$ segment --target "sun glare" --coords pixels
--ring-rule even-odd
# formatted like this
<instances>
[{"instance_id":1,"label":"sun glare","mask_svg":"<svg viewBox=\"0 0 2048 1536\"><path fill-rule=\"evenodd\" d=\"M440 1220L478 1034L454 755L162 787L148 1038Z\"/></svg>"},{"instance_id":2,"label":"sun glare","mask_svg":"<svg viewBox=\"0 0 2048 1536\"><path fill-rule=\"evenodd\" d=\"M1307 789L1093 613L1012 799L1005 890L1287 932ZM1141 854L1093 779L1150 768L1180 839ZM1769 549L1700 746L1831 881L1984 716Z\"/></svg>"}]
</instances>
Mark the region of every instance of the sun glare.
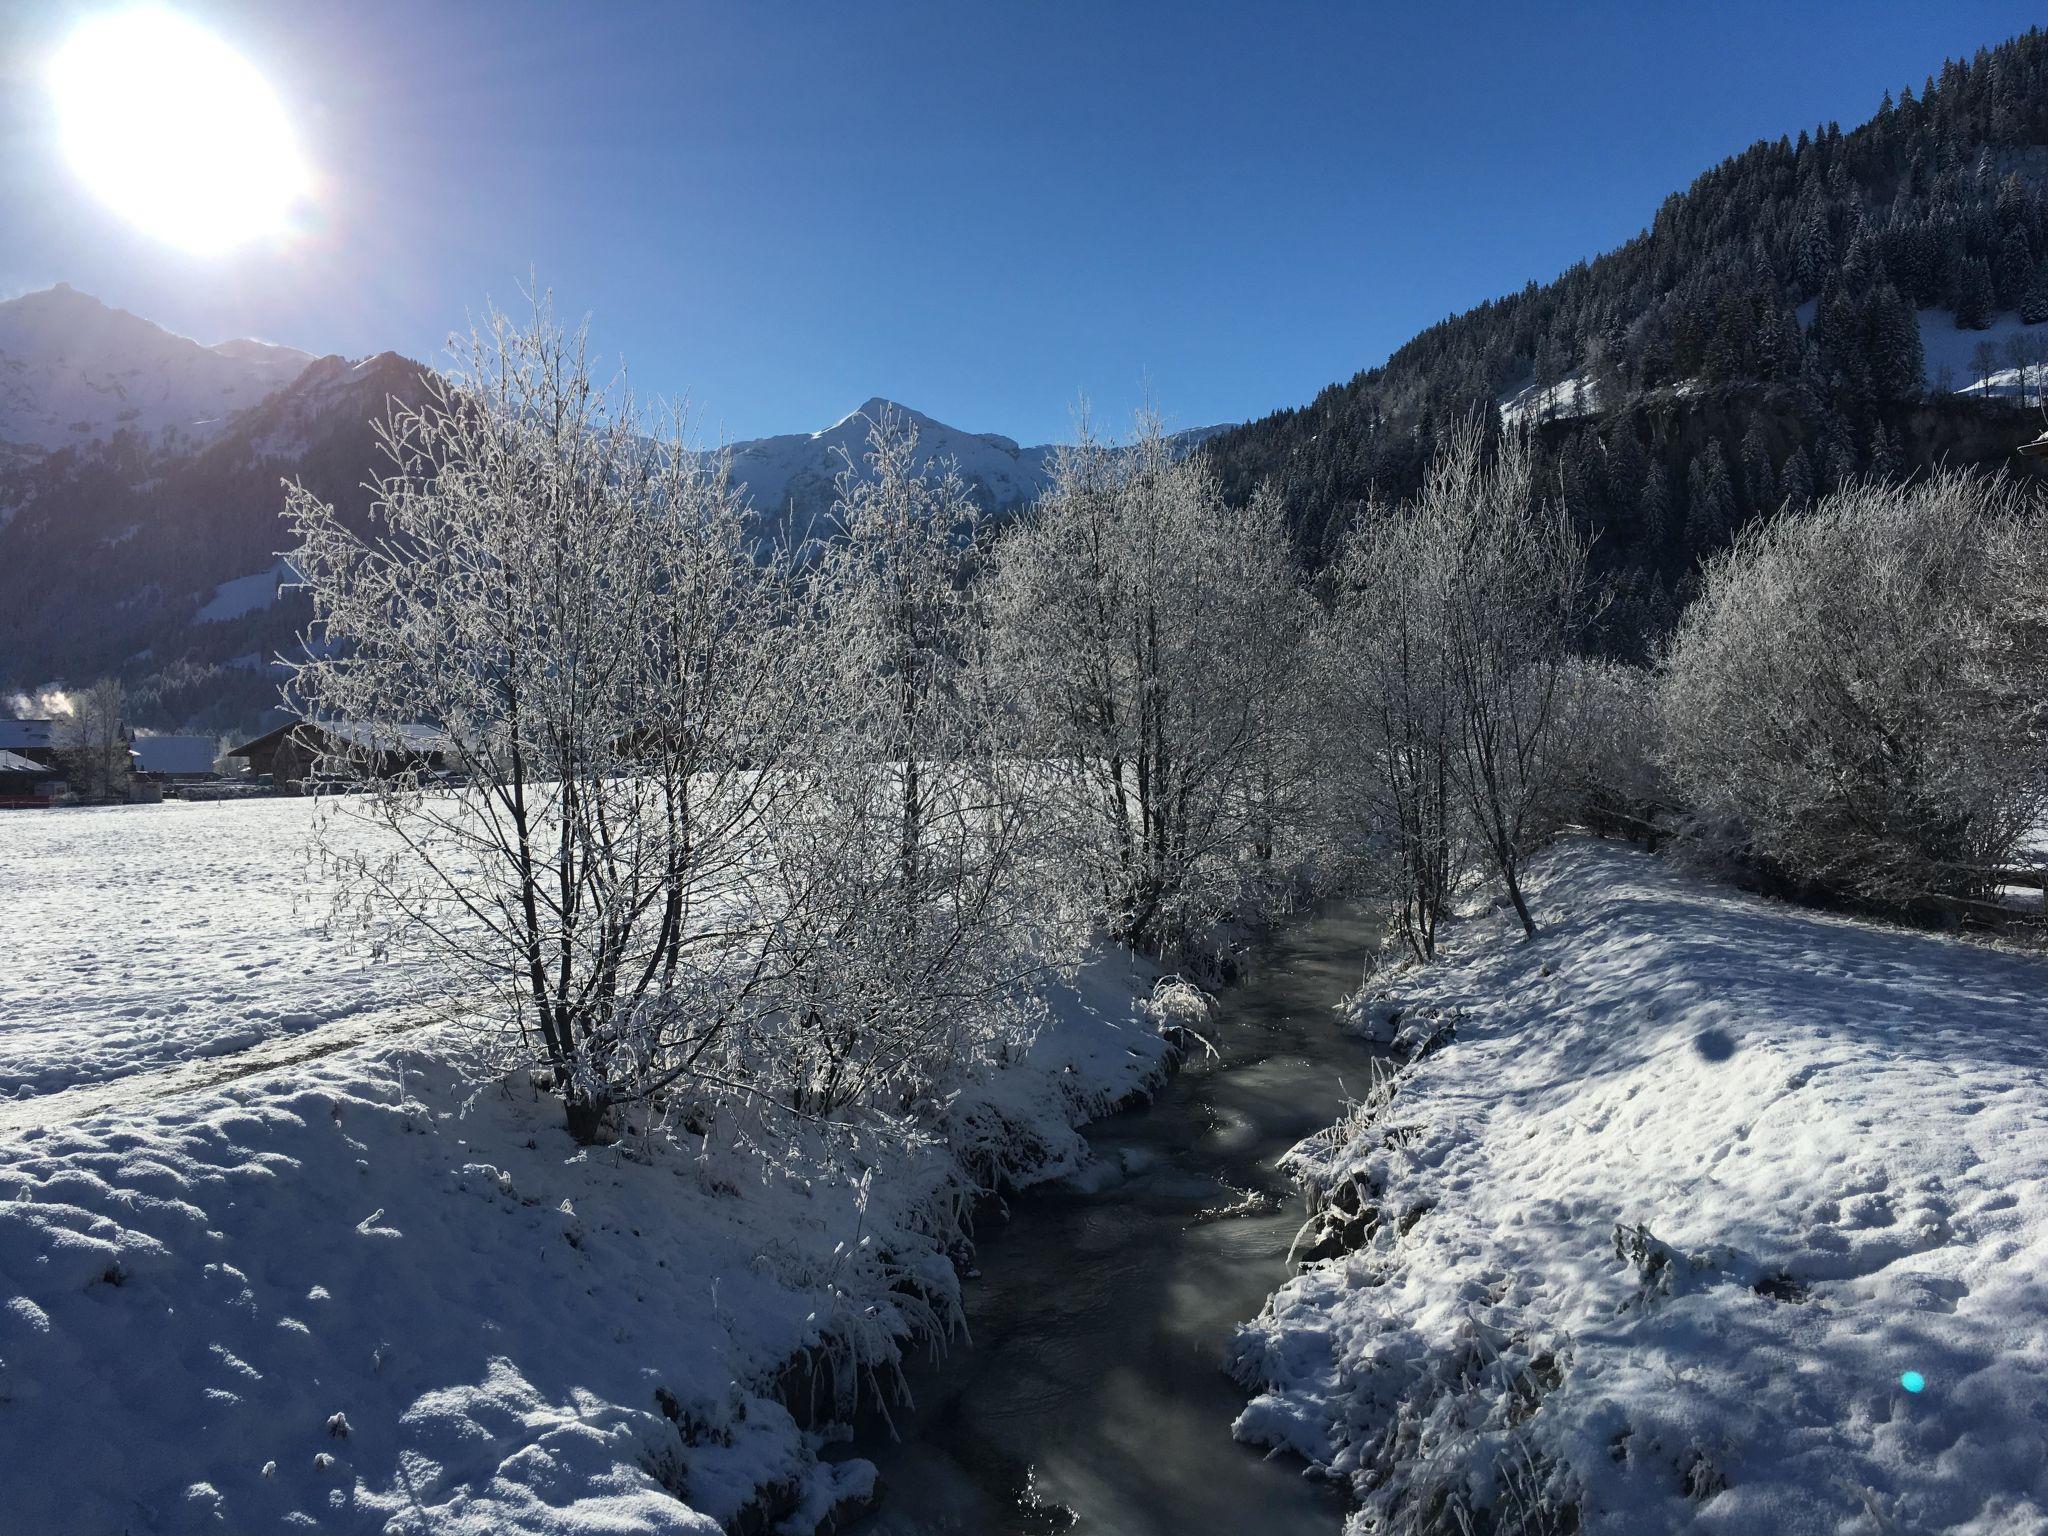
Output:
<instances>
[{"instance_id":1,"label":"sun glare","mask_svg":"<svg viewBox=\"0 0 2048 1536\"><path fill-rule=\"evenodd\" d=\"M212 32L167 10L113 13L81 22L56 55L49 74L64 151L77 175L105 204L151 235L193 251L209 255L289 233L297 207L310 190L310 177L283 105L256 69Z\"/></svg>"}]
</instances>

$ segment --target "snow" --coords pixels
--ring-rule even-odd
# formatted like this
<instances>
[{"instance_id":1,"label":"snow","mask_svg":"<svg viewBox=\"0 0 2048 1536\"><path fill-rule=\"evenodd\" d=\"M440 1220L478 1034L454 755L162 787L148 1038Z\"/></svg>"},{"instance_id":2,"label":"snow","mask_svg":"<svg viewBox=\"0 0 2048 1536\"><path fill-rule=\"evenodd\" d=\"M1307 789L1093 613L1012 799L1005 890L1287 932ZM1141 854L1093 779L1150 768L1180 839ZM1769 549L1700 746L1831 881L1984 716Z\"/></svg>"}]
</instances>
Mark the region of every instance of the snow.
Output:
<instances>
[{"instance_id":1,"label":"snow","mask_svg":"<svg viewBox=\"0 0 2048 1536\"><path fill-rule=\"evenodd\" d=\"M1305 1269L1239 1337L1236 1369L1259 1393L1236 1425L1241 1439L1293 1449L1351 1482L1366 1503L1353 1530L1434 1489L1477 1504L1576 1506L1584 1531L2041 1531L2048 1521L2048 1093L2048 962L1973 944L1817 915L1710 886L1648 856L1579 840L1548 854L1537 870L1540 938L1521 944L1498 911L1459 926L1449 959L1430 972L1401 971L1353 1010L1369 1023L1395 1012L1453 1023L1456 1038L1415 1065L1392 1096L1291 1154L1295 1171L1339 1213L1362 1202L1363 1247Z\"/></svg>"},{"instance_id":2,"label":"snow","mask_svg":"<svg viewBox=\"0 0 2048 1536\"><path fill-rule=\"evenodd\" d=\"M2006 349L2009 339L2017 334L2039 339L2044 349L2048 349L2048 330L2025 325L2015 311L1996 314L1987 330L1958 330L1949 311L1925 308L1917 312L1923 350L1925 380L1929 388L1938 388L1944 368L1949 372L1952 392L1969 396L2018 394L2018 370L2007 365ZM1997 361L1988 390L1981 386L1973 359L1980 345L1991 344ZM2035 393L2048 370L2038 363L2031 366L2030 397Z\"/></svg>"},{"instance_id":3,"label":"snow","mask_svg":"<svg viewBox=\"0 0 2048 1536\"><path fill-rule=\"evenodd\" d=\"M218 584L208 601L200 607L194 616L195 622L217 622L235 619L273 606L277 600L279 583L285 573L281 562L265 570Z\"/></svg>"},{"instance_id":4,"label":"snow","mask_svg":"<svg viewBox=\"0 0 2048 1536\"><path fill-rule=\"evenodd\" d=\"M230 805L173 802L9 816L0 822L0 879L6 906L11 963L0 968L0 1098L49 1093L221 1055L282 1035L297 1035L404 1002L415 976L404 962L368 962L349 943L323 934L327 900L306 854L313 802L278 798Z\"/></svg>"},{"instance_id":5,"label":"snow","mask_svg":"<svg viewBox=\"0 0 2048 1536\"><path fill-rule=\"evenodd\" d=\"M44 718L26 718L0 717L0 748L18 750L50 749L55 745L54 721Z\"/></svg>"},{"instance_id":6,"label":"snow","mask_svg":"<svg viewBox=\"0 0 2048 1536\"><path fill-rule=\"evenodd\" d=\"M209 348L61 284L0 303L0 442L47 450L106 439L126 427L152 438L177 437L197 442L215 434L226 419L286 386L313 361L310 353L242 340Z\"/></svg>"},{"instance_id":7,"label":"snow","mask_svg":"<svg viewBox=\"0 0 2048 1536\"><path fill-rule=\"evenodd\" d=\"M828 1160L814 1134L729 1118L668 1144L579 1149L561 1131L559 1106L518 1077L478 1084L458 1069L464 1046L453 1028L377 1004L403 993L404 967L366 965L318 933L318 886L302 863L310 803L283 800L51 813L0 822L12 963L0 971L0 1038L13 1082L70 1090L0 1107L0 1473L10 1530L311 1531L566 1536L715 1532L743 1517L798 1535L873 1485L866 1462L828 1464L779 1398L785 1367L808 1357L886 1373L924 1317L906 1281L924 1286L943 1326L961 1283L932 1213L960 1197L960 1162L938 1141L865 1136ZM1156 973L1106 952L1053 997L1053 1016L1024 1061L971 1087L954 1107L954 1148L1010 1147L1019 1179L1049 1178L1087 1163L1075 1123L1159 1082L1171 1050L1136 1008ZM298 1011L337 1022L217 1057L223 1043L287 1028Z\"/></svg>"},{"instance_id":8,"label":"snow","mask_svg":"<svg viewBox=\"0 0 2048 1536\"><path fill-rule=\"evenodd\" d=\"M1589 376L1572 376L1546 388L1532 384L1504 393L1498 401L1502 424L1512 426L1532 417L1537 421L1566 420L1597 414L1600 408L1598 387Z\"/></svg>"}]
</instances>

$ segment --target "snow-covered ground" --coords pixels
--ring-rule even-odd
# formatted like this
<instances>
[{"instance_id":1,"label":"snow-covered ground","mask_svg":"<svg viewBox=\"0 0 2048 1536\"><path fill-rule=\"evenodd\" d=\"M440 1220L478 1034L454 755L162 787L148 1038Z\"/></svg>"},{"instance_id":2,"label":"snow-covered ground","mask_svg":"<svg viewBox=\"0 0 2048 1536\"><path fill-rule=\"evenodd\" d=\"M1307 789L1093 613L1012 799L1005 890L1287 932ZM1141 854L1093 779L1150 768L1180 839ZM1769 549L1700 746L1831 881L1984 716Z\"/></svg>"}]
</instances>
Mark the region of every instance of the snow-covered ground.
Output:
<instances>
[{"instance_id":1,"label":"snow-covered ground","mask_svg":"<svg viewBox=\"0 0 2048 1536\"><path fill-rule=\"evenodd\" d=\"M409 995L415 975L404 962L372 962L350 940L325 934L329 895L308 853L313 801L280 799L227 803L184 803L0 815L0 893L9 963L0 967L0 1099L41 1094L220 1055L394 1007Z\"/></svg>"},{"instance_id":2,"label":"snow-covered ground","mask_svg":"<svg viewBox=\"0 0 2048 1536\"><path fill-rule=\"evenodd\" d=\"M1399 972L1356 1018L1384 1029L1455 1021L1456 1041L1418 1061L1390 1099L1292 1154L1302 1179L1330 1203L1317 1231L1354 1251L1309 1265L1238 1338L1238 1370L1259 1392L1237 1425L1242 1439L1294 1449L1349 1481L1364 1501L1354 1530L1456 1530L1461 1509L1550 1513L1515 1530L2014 1533L2048 1531L2048 961L1814 914L1715 888L1637 852L1575 840L1540 864L1540 938L1521 944L1498 913L1459 925L1449 958L1431 973Z\"/></svg>"},{"instance_id":3,"label":"snow-covered ground","mask_svg":"<svg viewBox=\"0 0 2048 1536\"><path fill-rule=\"evenodd\" d=\"M876 1140L829 1159L734 1120L650 1151L578 1149L561 1131L559 1107L518 1080L478 1086L456 1070L461 1041L442 1024L403 1028L404 970L369 965L316 931L322 908L303 863L308 803L282 801L24 814L0 822L12 958L0 997L0 1035L14 1083L59 1091L9 1105L0 1144L0 1527L40 1532L365 1531L579 1535L714 1531L752 1506L774 1528L797 1532L867 1487L866 1463L829 1466L778 1398L781 1368L806 1354L884 1372L920 1324L947 1316L959 1281L937 1209L958 1197L958 1162L936 1144ZM1072 1171L1088 1157L1074 1124L1159 1081L1169 1049L1134 1006L1153 972L1105 953L1054 999L1053 1019L1025 1061L982 1082L955 1106L957 1135L1023 1148L1025 1180ZM303 1017L335 1021L301 1039Z\"/></svg>"},{"instance_id":4,"label":"snow-covered ground","mask_svg":"<svg viewBox=\"0 0 2048 1536\"><path fill-rule=\"evenodd\" d=\"M1599 389L1590 377L1572 376L1549 386L1525 385L1504 393L1497 401L1503 426L1515 426L1529 420L1540 422L1575 419L1597 413L1600 408Z\"/></svg>"}]
</instances>

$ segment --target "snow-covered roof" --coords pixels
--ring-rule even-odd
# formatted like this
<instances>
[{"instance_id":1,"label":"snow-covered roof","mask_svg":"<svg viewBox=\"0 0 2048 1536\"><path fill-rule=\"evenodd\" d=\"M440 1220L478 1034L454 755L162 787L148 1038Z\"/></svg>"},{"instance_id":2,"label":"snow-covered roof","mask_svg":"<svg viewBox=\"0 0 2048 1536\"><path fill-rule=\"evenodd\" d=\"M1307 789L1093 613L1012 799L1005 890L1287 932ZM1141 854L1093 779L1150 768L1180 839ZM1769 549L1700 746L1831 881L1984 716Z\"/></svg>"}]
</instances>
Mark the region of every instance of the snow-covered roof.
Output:
<instances>
[{"instance_id":1,"label":"snow-covered roof","mask_svg":"<svg viewBox=\"0 0 2048 1536\"><path fill-rule=\"evenodd\" d=\"M214 738L203 736L166 736L138 736L133 745L140 770L146 773L189 774L211 774L217 753Z\"/></svg>"},{"instance_id":2,"label":"snow-covered roof","mask_svg":"<svg viewBox=\"0 0 2048 1536\"><path fill-rule=\"evenodd\" d=\"M0 750L0 774L28 773L47 774L51 771L45 766L6 750Z\"/></svg>"},{"instance_id":3,"label":"snow-covered roof","mask_svg":"<svg viewBox=\"0 0 2048 1536\"><path fill-rule=\"evenodd\" d=\"M0 750L43 749L54 745L53 722L47 719L0 718Z\"/></svg>"},{"instance_id":4,"label":"snow-covered roof","mask_svg":"<svg viewBox=\"0 0 2048 1536\"><path fill-rule=\"evenodd\" d=\"M331 738L355 747L382 750L402 749L422 753L445 750L448 744L445 733L437 726L414 722L324 722L317 722L317 728Z\"/></svg>"}]
</instances>

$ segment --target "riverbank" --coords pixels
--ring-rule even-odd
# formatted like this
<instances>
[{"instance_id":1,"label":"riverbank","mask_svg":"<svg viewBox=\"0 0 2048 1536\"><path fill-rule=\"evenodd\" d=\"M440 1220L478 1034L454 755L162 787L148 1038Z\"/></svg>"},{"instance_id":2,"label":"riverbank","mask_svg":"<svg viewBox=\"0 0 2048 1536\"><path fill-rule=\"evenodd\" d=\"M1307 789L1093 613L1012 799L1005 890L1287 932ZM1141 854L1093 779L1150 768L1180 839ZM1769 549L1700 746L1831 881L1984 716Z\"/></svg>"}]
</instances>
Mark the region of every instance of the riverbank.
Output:
<instances>
[{"instance_id":1,"label":"riverbank","mask_svg":"<svg viewBox=\"0 0 2048 1536\"><path fill-rule=\"evenodd\" d=\"M1348 1484L1361 1503L1353 1531L1647 1531L2034 1532L2048 1520L2048 963L1974 944L1823 916L1714 887L1636 851L1572 839L1535 867L1540 937L1526 944L1498 912L1456 923L1440 965L1379 979L1384 996L1355 1014L1371 1030L1455 1034L1336 1127L1297 1148L1291 1167L1330 1215L1318 1232L1353 1250L1312 1264L1238 1334L1235 1369L1258 1394L1236 1424L1247 1442L1295 1451Z\"/></svg>"},{"instance_id":2,"label":"riverbank","mask_svg":"<svg viewBox=\"0 0 2048 1536\"><path fill-rule=\"evenodd\" d=\"M831 1362L834 1382L887 1376L924 1330L945 1330L960 1308L956 1214L973 1195L974 1171L1026 1183L1079 1169L1089 1156L1077 1125L1158 1088L1175 1049L1143 1010L1154 968L1105 948L1052 1001L1050 1022L1024 1059L982 1077L954 1102L946 1137L871 1139L826 1149L732 1120L655 1145L577 1148L562 1131L559 1104L517 1079L478 1085L460 1071L461 1038L434 1025L335 1043L335 1050L229 1077L237 1055L387 1012L404 974L330 962L317 892L302 900L304 828L275 807L216 804L79 813L36 833L10 896L18 953L0 1031L22 1091L0 1143L0 1474L12 1523L42 1532L312 1531L583 1536L808 1528L863 1506L873 1475L864 1462L829 1463L783 1402L793 1360ZM248 1024L283 989L327 1022ZM211 885L182 861L193 847L239 874ZM194 1064L220 1068L221 1080L167 1088L164 1076ZM93 1084L90 1111L75 1114L77 1083Z\"/></svg>"}]
</instances>

